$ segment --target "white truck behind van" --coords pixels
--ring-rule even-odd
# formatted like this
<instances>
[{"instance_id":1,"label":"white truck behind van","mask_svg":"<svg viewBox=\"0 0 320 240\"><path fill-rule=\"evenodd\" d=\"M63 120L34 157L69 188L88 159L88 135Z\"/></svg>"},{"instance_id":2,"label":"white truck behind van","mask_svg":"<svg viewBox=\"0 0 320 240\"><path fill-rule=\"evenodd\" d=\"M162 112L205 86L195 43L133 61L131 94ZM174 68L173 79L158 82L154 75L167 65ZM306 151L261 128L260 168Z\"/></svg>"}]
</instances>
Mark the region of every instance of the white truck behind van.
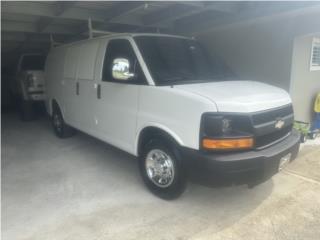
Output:
<instances>
[{"instance_id":1,"label":"white truck behind van","mask_svg":"<svg viewBox=\"0 0 320 240\"><path fill-rule=\"evenodd\" d=\"M208 57L197 41L184 37L156 34L120 34L95 38L54 48L50 52L47 59L45 71L47 95L46 103L47 111L52 117L53 128L57 136L62 138L71 136L76 128L138 157L141 174L145 183L152 192L165 199L171 199L179 196L185 188L187 179L199 179L210 182L237 183L255 183L268 178L296 157L299 147L299 133L292 129L294 117L290 97L284 90L262 83L251 81L241 81L217 59Z\"/></svg>"},{"instance_id":2,"label":"white truck behind van","mask_svg":"<svg viewBox=\"0 0 320 240\"><path fill-rule=\"evenodd\" d=\"M45 100L44 75L45 55L36 53L21 54L18 64L16 72L15 81L15 85L12 89L15 97L19 99L20 116L22 120L32 120L35 116L34 108L36 104Z\"/></svg>"}]
</instances>

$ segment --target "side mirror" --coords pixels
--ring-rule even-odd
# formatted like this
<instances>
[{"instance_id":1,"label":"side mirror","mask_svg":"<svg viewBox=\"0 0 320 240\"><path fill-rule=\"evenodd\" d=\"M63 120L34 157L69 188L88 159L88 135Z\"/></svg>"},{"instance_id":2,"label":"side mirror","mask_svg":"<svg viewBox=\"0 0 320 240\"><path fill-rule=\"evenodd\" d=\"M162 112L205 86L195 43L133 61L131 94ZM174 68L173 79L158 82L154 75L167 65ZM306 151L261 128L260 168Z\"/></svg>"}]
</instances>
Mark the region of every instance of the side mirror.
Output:
<instances>
[{"instance_id":1,"label":"side mirror","mask_svg":"<svg viewBox=\"0 0 320 240\"><path fill-rule=\"evenodd\" d=\"M126 81L134 77L134 73L130 73L129 68L130 70L130 64L128 59L122 58L117 58L113 60L112 69L112 77L115 79L119 80Z\"/></svg>"}]
</instances>

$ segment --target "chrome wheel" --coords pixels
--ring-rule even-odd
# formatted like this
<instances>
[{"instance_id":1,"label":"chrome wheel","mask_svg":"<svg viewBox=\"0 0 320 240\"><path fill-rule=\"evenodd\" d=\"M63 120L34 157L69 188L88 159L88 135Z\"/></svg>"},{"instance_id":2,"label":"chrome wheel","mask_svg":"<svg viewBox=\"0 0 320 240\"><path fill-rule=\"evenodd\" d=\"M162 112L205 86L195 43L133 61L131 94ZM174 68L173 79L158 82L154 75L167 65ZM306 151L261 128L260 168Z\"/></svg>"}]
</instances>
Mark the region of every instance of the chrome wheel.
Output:
<instances>
[{"instance_id":1,"label":"chrome wheel","mask_svg":"<svg viewBox=\"0 0 320 240\"><path fill-rule=\"evenodd\" d=\"M59 114L55 113L53 116L53 124L55 128L58 132L61 132L62 131L63 123L61 117L60 118Z\"/></svg>"},{"instance_id":2,"label":"chrome wheel","mask_svg":"<svg viewBox=\"0 0 320 240\"><path fill-rule=\"evenodd\" d=\"M171 157L165 152L159 149L153 149L147 154L145 164L146 172L148 177L153 183L159 187L164 188L165 188L171 185L174 179L175 171L174 167L174 163Z\"/></svg>"}]
</instances>

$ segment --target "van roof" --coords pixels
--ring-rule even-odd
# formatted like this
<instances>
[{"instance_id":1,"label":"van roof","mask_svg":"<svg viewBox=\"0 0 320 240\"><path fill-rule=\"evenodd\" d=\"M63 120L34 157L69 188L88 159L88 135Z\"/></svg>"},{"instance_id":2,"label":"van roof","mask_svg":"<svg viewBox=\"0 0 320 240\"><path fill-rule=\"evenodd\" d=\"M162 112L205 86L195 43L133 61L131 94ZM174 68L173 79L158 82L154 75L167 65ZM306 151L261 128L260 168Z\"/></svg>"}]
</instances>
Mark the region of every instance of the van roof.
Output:
<instances>
[{"instance_id":1,"label":"van roof","mask_svg":"<svg viewBox=\"0 0 320 240\"><path fill-rule=\"evenodd\" d=\"M59 46L54 47L56 48L63 47L72 45L89 41L100 39L104 39L122 37L127 37L146 36L156 36L160 37L161 36L168 37L183 38L188 39L192 39L193 38L184 36L168 34L152 33L116 33L114 34L110 34L92 38L82 40L74 42L63 44Z\"/></svg>"}]
</instances>

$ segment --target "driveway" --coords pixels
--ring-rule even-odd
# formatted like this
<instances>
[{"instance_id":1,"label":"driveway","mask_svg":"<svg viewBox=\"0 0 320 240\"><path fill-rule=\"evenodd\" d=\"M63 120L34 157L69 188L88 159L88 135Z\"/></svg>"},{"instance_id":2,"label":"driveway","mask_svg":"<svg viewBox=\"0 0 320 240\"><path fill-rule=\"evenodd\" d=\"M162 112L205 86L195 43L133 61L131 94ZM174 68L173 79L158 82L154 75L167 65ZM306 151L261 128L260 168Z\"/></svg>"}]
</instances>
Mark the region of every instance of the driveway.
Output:
<instances>
[{"instance_id":1,"label":"driveway","mask_svg":"<svg viewBox=\"0 0 320 240\"><path fill-rule=\"evenodd\" d=\"M243 239L247 240L254 239L311 239L320 239L320 140L307 143L301 150L298 158L283 171L268 181L252 189L242 186L223 188L211 188L190 184L185 194L175 201L164 201L150 194L144 186L138 172L136 159L80 132L72 138L61 140L53 135L50 124L46 119L25 123L19 121L16 115L2 115L2 240L25 239L31 240L60 239L90 240L99 239L151 239L155 240L174 239Z\"/></svg>"}]
</instances>

